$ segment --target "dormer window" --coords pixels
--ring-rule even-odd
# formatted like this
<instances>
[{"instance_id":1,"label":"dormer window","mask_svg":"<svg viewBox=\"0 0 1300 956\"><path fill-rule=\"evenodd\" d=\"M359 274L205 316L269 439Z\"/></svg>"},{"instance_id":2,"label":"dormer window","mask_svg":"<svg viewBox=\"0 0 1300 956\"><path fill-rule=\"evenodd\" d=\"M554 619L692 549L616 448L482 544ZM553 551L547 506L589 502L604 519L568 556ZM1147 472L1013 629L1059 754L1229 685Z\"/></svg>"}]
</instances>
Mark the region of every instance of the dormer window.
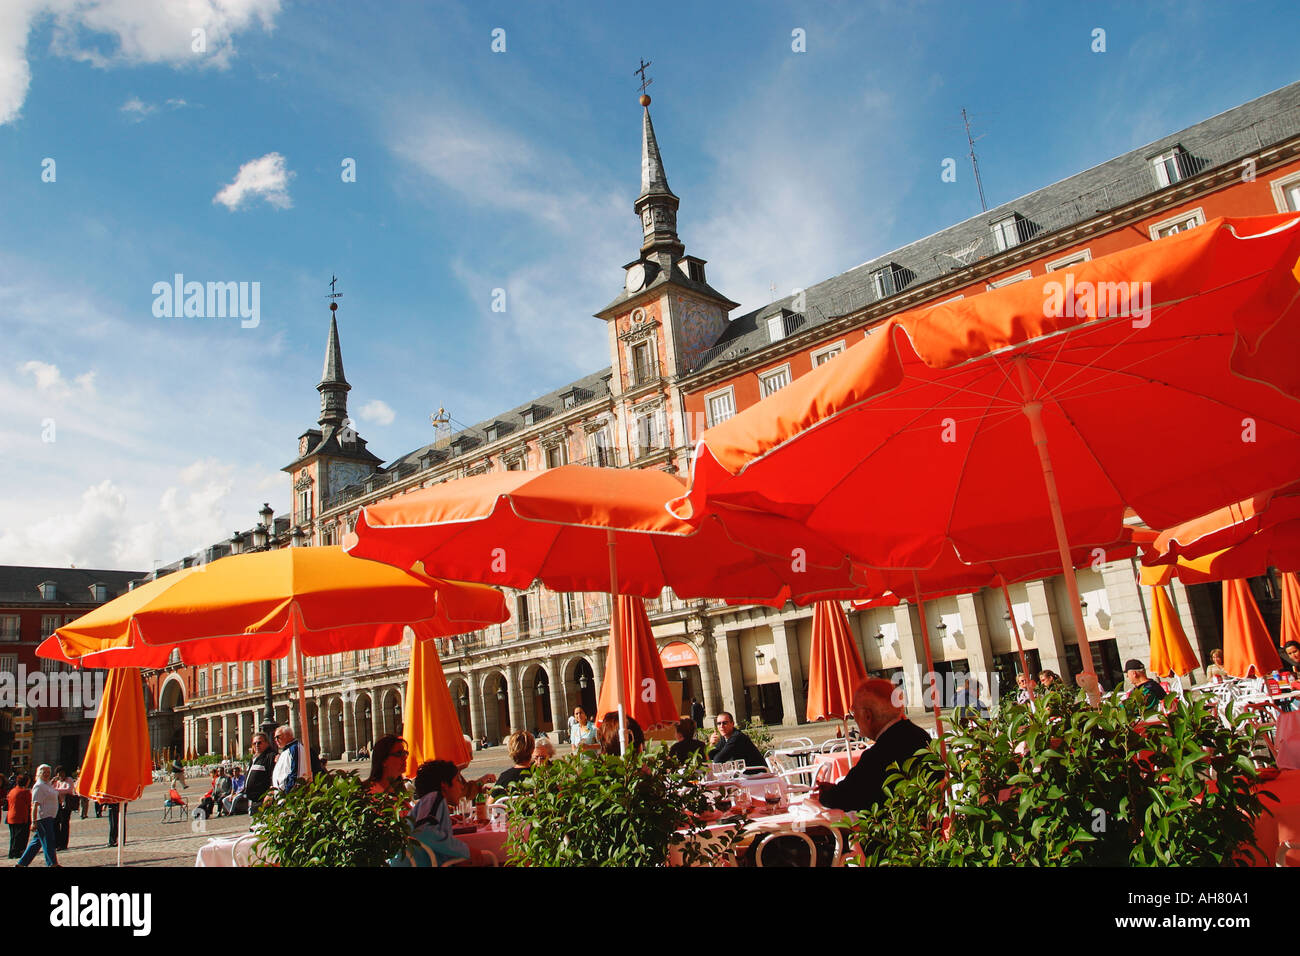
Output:
<instances>
[{"instance_id":1,"label":"dormer window","mask_svg":"<svg viewBox=\"0 0 1300 956\"><path fill-rule=\"evenodd\" d=\"M882 299L895 294L903 289L911 277L906 269L892 262L872 273L873 290L877 299Z\"/></svg>"},{"instance_id":2,"label":"dormer window","mask_svg":"<svg viewBox=\"0 0 1300 956\"><path fill-rule=\"evenodd\" d=\"M42 601L52 601L56 599L57 587L55 582L49 581L39 583L38 588Z\"/></svg>"},{"instance_id":3,"label":"dormer window","mask_svg":"<svg viewBox=\"0 0 1300 956\"><path fill-rule=\"evenodd\" d=\"M484 429L485 438L487 442L493 442L498 438L499 432L499 425L495 422Z\"/></svg>"},{"instance_id":4,"label":"dormer window","mask_svg":"<svg viewBox=\"0 0 1300 956\"><path fill-rule=\"evenodd\" d=\"M992 230L998 252L1005 251L1018 245L1027 239L1029 235L1027 222L1020 214L1015 214L992 224Z\"/></svg>"},{"instance_id":5,"label":"dormer window","mask_svg":"<svg viewBox=\"0 0 1300 956\"><path fill-rule=\"evenodd\" d=\"M92 600L98 603L105 603L108 599L108 588L106 584L102 583L96 583L90 586L90 590L92 595Z\"/></svg>"},{"instance_id":6,"label":"dormer window","mask_svg":"<svg viewBox=\"0 0 1300 956\"><path fill-rule=\"evenodd\" d=\"M1176 146L1150 159L1155 173L1158 186L1162 188L1172 185L1186 178L1190 172L1189 156L1180 146Z\"/></svg>"},{"instance_id":7,"label":"dormer window","mask_svg":"<svg viewBox=\"0 0 1300 956\"><path fill-rule=\"evenodd\" d=\"M578 403L578 389L572 389L561 394L562 409L573 409Z\"/></svg>"},{"instance_id":8,"label":"dormer window","mask_svg":"<svg viewBox=\"0 0 1300 956\"><path fill-rule=\"evenodd\" d=\"M539 419L537 406L533 405L525 409L521 412L521 417L525 426L530 426L535 424Z\"/></svg>"}]
</instances>

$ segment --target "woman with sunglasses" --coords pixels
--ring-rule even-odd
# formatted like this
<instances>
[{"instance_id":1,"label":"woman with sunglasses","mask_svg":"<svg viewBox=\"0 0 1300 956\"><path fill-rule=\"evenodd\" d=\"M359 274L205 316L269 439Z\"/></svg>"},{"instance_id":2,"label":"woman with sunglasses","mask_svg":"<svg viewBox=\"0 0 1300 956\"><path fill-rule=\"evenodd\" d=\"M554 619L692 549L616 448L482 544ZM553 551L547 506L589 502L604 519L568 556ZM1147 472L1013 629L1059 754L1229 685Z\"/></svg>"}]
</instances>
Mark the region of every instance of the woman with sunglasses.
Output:
<instances>
[{"instance_id":1,"label":"woman with sunglasses","mask_svg":"<svg viewBox=\"0 0 1300 956\"><path fill-rule=\"evenodd\" d=\"M405 786L403 775L409 754L406 741L393 734L387 734L376 740L372 751L370 776L364 781L370 793L379 794L390 792L404 792Z\"/></svg>"}]
</instances>

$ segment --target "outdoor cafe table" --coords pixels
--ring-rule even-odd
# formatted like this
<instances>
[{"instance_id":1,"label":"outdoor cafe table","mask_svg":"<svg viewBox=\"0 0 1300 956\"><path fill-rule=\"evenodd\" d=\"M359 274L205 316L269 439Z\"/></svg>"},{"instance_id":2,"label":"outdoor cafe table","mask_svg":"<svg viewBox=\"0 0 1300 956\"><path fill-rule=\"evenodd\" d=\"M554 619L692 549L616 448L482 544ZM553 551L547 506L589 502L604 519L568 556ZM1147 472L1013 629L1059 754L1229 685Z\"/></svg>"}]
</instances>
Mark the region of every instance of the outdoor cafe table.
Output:
<instances>
[{"instance_id":1,"label":"outdoor cafe table","mask_svg":"<svg viewBox=\"0 0 1300 956\"><path fill-rule=\"evenodd\" d=\"M760 803L764 800L766 788L773 784L779 785L783 798L787 793L788 789L784 779L772 773L761 773L763 774L745 775L739 778L732 778L702 781L704 786L715 789L724 789L733 787L743 788L748 792L751 799Z\"/></svg>"},{"instance_id":2,"label":"outdoor cafe table","mask_svg":"<svg viewBox=\"0 0 1300 956\"><path fill-rule=\"evenodd\" d=\"M858 748L851 751L851 755L843 751L817 754L813 759L818 769L814 779L818 782L838 782L846 776L852 764L856 764L866 749Z\"/></svg>"},{"instance_id":3,"label":"outdoor cafe table","mask_svg":"<svg viewBox=\"0 0 1300 956\"><path fill-rule=\"evenodd\" d=\"M249 832L232 836L211 839L198 850L195 867L241 867L257 865L263 862L257 855L257 834ZM508 834L506 830L495 830L488 826L482 826L471 832L464 833L453 831L455 838L466 844L470 849L491 853L498 865L506 860L505 844Z\"/></svg>"},{"instance_id":4,"label":"outdoor cafe table","mask_svg":"<svg viewBox=\"0 0 1300 956\"><path fill-rule=\"evenodd\" d=\"M793 831L797 828L828 827L844 818L846 814L842 811L823 807L814 801L798 797L792 797L788 808L777 813L768 813L756 806L746 827L740 850L742 855L758 836L769 833ZM706 842L719 838L732 824L719 821L708 826L697 839ZM681 850L678 846L670 852L670 865L679 866L683 865Z\"/></svg>"}]
</instances>

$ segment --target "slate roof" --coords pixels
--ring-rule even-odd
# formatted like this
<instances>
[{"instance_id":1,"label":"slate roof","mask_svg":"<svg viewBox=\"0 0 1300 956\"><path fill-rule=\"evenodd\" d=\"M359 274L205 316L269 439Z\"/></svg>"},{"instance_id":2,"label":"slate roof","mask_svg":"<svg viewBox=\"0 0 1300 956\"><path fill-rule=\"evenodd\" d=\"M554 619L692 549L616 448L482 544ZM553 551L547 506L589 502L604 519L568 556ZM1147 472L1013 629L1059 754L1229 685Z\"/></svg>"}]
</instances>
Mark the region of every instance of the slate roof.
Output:
<instances>
[{"instance_id":1,"label":"slate roof","mask_svg":"<svg viewBox=\"0 0 1300 956\"><path fill-rule=\"evenodd\" d=\"M93 584L100 583L107 585L109 600L129 590L129 582L140 578L147 572L133 571L11 566L0 566L0 604L47 603L51 605L76 604L99 604L93 598L90 588ZM51 601L42 601L39 584L51 580L56 584L55 598Z\"/></svg>"},{"instance_id":2,"label":"slate roof","mask_svg":"<svg viewBox=\"0 0 1300 956\"><path fill-rule=\"evenodd\" d=\"M1067 227L1160 190L1150 159L1177 145L1187 152L1188 176L1231 162L1300 133L1300 86L1297 82L1038 190L1008 202L873 259L805 290L805 308L787 321L787 333L813 327L877 301L872 275L892 264L903 268L907 286L939 277L963 266L950 254L978 242L973 262L997 253L991 226L1015 214L1024 217L1029 237ZM706 351L691 373L714 367L770 344L765 320L784 309L793 312L794 296L789 296L735 318L712 348Z\"/></svg>"}]
</instances>

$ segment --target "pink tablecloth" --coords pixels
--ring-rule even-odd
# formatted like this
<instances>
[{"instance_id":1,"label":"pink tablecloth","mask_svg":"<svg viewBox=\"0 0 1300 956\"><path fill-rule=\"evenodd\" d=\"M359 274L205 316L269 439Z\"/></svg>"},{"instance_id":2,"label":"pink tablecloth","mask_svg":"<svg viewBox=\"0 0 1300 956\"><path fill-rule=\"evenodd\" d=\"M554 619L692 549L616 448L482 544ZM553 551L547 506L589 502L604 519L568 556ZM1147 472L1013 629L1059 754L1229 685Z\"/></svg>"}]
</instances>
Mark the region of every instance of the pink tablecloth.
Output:
<instances>
[{"instance_id":1,"label":"pink tablecloth","mask_svg":"<svg viewBox=\"0 0 1300 956\"><path fill-rule=\"evenodd\" d=\"M850 767L850 757L845 752L841 751L836 753L817 754L813 759L818 769L816 777L816 782L838 782L846 776ZM852 752L851 758L852 764L856 764L865 750L857 749Z\"/></svg>"},{"instance_id":2,"label":"pink tablecloth","mask_svg":"<svg viewBox=\"0 0 1300 956\"><path fill-rule=\"evenodd\" d=\"M1284 842L1300 843L1300 770L1283 770L1276 779L1259 784L1257 789L1271 793L1279 799L1278 804L1265 796L1263 802L1267 812L1257 822L1255 830L1256 843L1262 856L1255 856L1255 865L1266 866L1275 866L1278 847ZM1287 865L1300 866L1300 849L1288 851Z\"/></svg>"}]
</instances>

